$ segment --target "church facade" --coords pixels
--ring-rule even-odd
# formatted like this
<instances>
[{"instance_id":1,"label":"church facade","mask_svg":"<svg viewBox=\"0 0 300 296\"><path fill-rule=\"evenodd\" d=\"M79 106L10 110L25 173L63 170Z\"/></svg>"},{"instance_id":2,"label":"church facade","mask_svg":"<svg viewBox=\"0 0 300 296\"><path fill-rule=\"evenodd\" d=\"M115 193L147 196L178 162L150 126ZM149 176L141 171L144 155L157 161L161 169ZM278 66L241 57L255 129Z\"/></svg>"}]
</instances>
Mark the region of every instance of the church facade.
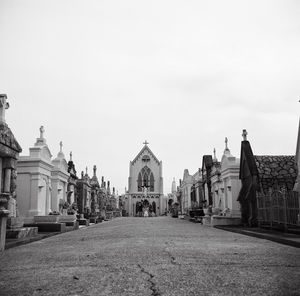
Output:
<instances>
[{"instance_id":1,"label":"church facade","mask_svg":"<svg viewBox=\"0 0 300 296\"><path fill-rule=\"evenodd\" d=\"M147 142L144 142L144 147L132 161L130 161L129 168L128 190L126 193L126 209L129 216L137 216L143 205L149 208L153 215L162 215L166 209L166 201L163 194L163 187L162 164L150 149Z\"/></svg>"}]
</instances>

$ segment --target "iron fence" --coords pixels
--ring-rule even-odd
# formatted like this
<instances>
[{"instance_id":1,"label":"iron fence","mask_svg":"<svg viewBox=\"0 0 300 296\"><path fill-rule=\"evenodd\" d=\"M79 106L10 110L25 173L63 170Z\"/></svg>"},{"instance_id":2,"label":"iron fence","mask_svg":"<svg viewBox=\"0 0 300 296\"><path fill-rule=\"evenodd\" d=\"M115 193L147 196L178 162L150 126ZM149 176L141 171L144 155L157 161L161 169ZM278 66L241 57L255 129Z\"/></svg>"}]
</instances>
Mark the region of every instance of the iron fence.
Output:
<instances>
[{"instance_id":1,"label":"iron fence","mask_svg":"<svg viewBox=\"0 0 300 296\"><path fill-rule=\"evenodd\" d=\"M296 226L300 227L300 193L292 191L288 191L284 188L280 190L269 189L268 194L261 193L257 193L258 220L259 225L266 224L270 225L271 227L275 227L282 226L286 230L290 226Z\"/></svg>"}]
</instances>

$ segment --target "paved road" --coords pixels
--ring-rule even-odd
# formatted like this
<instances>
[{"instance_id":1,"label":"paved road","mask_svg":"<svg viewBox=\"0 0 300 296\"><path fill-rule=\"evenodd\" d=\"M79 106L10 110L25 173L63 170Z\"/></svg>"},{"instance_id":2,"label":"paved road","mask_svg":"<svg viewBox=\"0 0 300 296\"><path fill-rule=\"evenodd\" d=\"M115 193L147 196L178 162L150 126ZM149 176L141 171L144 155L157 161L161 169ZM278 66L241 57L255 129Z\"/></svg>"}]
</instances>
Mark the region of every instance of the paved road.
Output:
<instances>
[{"instance_id":1,"label":"paved road","mask_svg":"<svg viewBox=\"0 0 300 296\"><path fill-rule=\"evenodd\" d=\"M134 295L244 295L300 295L300 249L257 238L250 237L168 217L159 217L155 218L120 218L83 229L58 235L39 241L7 250L0 257L0 295Z\"/></svg>"}]
</instances>

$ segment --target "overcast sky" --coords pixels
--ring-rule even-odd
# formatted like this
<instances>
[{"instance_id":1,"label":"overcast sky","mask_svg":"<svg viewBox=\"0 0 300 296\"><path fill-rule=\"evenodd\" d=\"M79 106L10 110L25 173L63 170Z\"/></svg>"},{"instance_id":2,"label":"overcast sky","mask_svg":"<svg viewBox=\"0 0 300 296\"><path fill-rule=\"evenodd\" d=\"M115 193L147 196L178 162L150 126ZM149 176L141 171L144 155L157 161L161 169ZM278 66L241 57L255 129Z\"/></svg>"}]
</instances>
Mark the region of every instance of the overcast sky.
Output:
<instances>
[{"instance_id":1,"label":"overcast sky","mask_svg":"<svg viewBox=\"0 0 300 296\"><path fill-rule=\"evenodd\" d=\"M92 175L92 165L97 164L99 179L103 174L121 194L128 183L129 163L143 147L144 140L150 142L149 147L163 163L164 187L166 194L170 191L173 177L178 181L186 167L193 174L201 167L203 154L212 154L215 146L219 160L224 150L224 138L228 136L231 153L239 158L242 129L246 129L254 154L295 154L300 105L300 1L295 0L249 1L154 0L150 1L134 0L81 0L0 0L0 93L7 93L10 107L6 114L7 122L23 149L22 155L27 155L39 134L39 127L44 124L46 141L55 158L59 150L59 142L63 141L67 162L71 151L79 175L88 165L88 172Z\"/></svg>"}]
</instances>

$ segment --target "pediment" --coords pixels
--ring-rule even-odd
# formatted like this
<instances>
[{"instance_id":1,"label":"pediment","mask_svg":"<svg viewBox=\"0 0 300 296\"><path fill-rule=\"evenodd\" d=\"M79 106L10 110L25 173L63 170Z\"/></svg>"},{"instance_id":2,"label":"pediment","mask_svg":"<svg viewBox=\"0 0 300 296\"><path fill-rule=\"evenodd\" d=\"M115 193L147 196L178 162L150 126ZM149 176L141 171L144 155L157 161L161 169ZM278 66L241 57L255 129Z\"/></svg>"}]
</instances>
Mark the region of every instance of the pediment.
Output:
<instances>
[{"instance_id":1,"label":"pediment","mask_svg":"<svg viewBox=\"0 0 300 296\"><path fill-rule=\"evenodd\" d=\"M41 154L40 152L41 157L48 160L49 161L51 161L51 157L52 157L51 153L48 147L49 146L43 146L41 149Z\"/></svg>"},{"instance_id":2,"label":"pediment","mask_svg":"<svg viewBox=\"0 0 300 296\"><path fill-rule=\"evenodd\" d=\"M53 160L52 163L55 167L57 169L58 169L63 172L68 173L68 165L65 159L61 159L57 158Z\"/></svg>"},{"instance_id":3,"label":"pediment","mask_svg":"<svg viewBox=\"0 0 300 296\"><path fill-rule=\"evenodd\" d=\"M132 164L134 164L138 161L148 162L149 161L154 160L159 166L160 162L154 154L146 144L139 153L132 162Z\"/></svg>"}]
</instances>

